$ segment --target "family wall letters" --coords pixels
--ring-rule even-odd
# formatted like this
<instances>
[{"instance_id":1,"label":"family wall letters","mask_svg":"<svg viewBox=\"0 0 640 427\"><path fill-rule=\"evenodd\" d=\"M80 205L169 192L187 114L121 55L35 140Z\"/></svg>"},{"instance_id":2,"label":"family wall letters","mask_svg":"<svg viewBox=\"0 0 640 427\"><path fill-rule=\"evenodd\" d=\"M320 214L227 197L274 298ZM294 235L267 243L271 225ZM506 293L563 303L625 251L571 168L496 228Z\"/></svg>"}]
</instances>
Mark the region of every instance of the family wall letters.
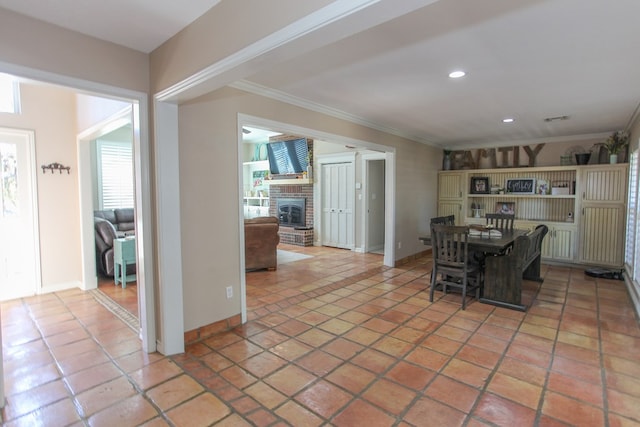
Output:
<instances>
[{"instance_id":1,"label":"family wall letters","mask_svg":"<svg viewBox=\"0 0 640 427\"><path fill-rule=\"evenodd\" d=\"M486 149L478 149L473 152L469 150L459 150L451 152L452 160L452 169L470 169L519 167L524 166L534 167L536 162L536 158L545 144L537 144L533 149L528 146L523 146L505 147ZM520 149L523 149L528 158L528 162L525 166L520 164Z\"/></svg>"}]
</instances>

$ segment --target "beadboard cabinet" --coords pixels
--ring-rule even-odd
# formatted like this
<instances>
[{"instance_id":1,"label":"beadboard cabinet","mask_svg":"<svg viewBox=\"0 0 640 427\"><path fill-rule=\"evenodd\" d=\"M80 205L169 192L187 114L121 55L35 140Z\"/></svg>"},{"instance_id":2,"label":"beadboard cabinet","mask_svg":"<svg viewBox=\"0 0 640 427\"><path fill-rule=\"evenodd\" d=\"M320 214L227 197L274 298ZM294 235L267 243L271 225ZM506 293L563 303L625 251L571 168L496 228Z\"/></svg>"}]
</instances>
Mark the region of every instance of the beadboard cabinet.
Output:
<instances>
[{"instance_id":1,"label":"beadboard cabinet","mask_svg":"<svg viewBox=\"0 0 640 427\"><path fill-rule=\"evenodd\" d=\"M507 203L514 206L516 218L515 228L532 229L541 223L549 226L549 232L543 241L542 258L546 260L612 267L619 267L623 264L628 164L610 165L566 166L452 171L439 172L438 215L456 215L456 224L484 223L486 212L495 212L497 207ZM536 179L535 194L472 194L470 186L471 178L488 178L490 186L505 188L507 179Z\"/></svg>"},{"instance_id":2,"label":"beadboard cabinet","mask_svg":"<svg viewBox=\"0 0 640 427\"><path fill-rule=\"evenodd\" d=\"M579 256L579 263L617 267L622 267L624 260L624 255L628 174L628 164L620 164L611 166L595 165L582 168L580 178L581 198Z\"/></svg>"},{"instance_id":3,"label":"beadboard cabinet","mask_svg":"<svg viewBox=\"0 0 640 427\"><path fill-rule=\"evenodd\" d=\"M440 172L438 178L438 216L442 216L455 215L457 225L464 224L463 215L465 203L463 196L465 194L464 187L466 180L466 175L464 172L456 171L454 172Z\"/></svg>"}]
</instances>

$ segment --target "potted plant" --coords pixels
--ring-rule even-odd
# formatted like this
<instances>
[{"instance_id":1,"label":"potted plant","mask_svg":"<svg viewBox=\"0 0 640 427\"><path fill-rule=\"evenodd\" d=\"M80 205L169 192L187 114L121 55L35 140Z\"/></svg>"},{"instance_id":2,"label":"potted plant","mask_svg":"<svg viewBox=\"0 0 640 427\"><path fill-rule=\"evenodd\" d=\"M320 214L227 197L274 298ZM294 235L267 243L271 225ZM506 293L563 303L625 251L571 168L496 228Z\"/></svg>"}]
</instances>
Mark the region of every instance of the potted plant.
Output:
<instances>
[{"instance_id":1,"label":"potted plant","mask_svg":"<svg viewBox=\"0 0 640 427\"><path fill-rule=\"evenodd\" d=\"M604 147L606 148L609 153L610 157L610 163L613 164L617 163L617 159L618 153L627 147L629 140L629 135L625 132L621 131L617 131L612 133L612 135L608 137L604 143Z\"/></svg>"}]
</instances>

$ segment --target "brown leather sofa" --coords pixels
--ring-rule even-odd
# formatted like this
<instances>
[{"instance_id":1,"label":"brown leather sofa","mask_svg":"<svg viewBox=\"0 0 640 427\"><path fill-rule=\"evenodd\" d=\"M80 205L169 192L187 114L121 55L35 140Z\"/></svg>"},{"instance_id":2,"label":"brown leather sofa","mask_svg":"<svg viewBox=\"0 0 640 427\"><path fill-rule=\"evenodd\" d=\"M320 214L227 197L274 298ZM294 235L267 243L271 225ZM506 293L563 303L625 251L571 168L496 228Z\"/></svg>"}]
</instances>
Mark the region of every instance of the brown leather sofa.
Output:
<instances>
[{"instance_id":1,"label":"brown leather sofa","mask_svg":"<svg viewBox=\"0 0 640 427\"><path fill-rule=\"evenodd\" d=\"M279 242L279 220L275 217L258 217L244 220L245 246L245 266L246 270L250 270L267 269L272 271L277 269L277 246Z\"/></svg>"}]
</instances>

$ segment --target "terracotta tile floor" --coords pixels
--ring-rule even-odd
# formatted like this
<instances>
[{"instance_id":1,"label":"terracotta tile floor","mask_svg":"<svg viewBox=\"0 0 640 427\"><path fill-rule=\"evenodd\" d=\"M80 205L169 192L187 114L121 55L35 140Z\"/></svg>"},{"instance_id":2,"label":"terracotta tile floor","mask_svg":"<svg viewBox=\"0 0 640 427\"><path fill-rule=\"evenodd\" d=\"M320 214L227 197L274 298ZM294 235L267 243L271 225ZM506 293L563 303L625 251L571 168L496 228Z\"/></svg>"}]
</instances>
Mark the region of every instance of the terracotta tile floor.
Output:
<instances>
[{"instance_id":1,"label":"terracotta tile floor","mask_svg":"<svg viewBox=\"0 0 640 427\"><path fill-rule=\"evenodd\" d=\"M622 282L586 278L581 269L544 266L545 280L536 295L537 284L527 283L532 304L526 314L473 302L462 312L458 295L437 295L433 304L427 300L431 258L420 259L398 268L381 268L381 257L328 249L286 247L315 257L280 266L276 272L256 271L247 275L249 322L238 329L190 346L185 354L170 357L142 354L137 335L87 293L74 290L8 302L1 304L7 404L2 413L6 426L118 425L174 426L359 426L498 426L640 426L640 329Z\"/></svg>"},{"instance_id":2,"label":"terracotta tile floor","mask_svg":"<svg viewBox=\"0 0 640 427\"><path fill-rule=\"evenodd\" d=\"M116 286L112 278L99 277L98 284L99 291L101 291L133 316L138 317L138 308L137 285L135 281L127 283L124 289L120 285Z\"/></svg>"}]
</instances>

